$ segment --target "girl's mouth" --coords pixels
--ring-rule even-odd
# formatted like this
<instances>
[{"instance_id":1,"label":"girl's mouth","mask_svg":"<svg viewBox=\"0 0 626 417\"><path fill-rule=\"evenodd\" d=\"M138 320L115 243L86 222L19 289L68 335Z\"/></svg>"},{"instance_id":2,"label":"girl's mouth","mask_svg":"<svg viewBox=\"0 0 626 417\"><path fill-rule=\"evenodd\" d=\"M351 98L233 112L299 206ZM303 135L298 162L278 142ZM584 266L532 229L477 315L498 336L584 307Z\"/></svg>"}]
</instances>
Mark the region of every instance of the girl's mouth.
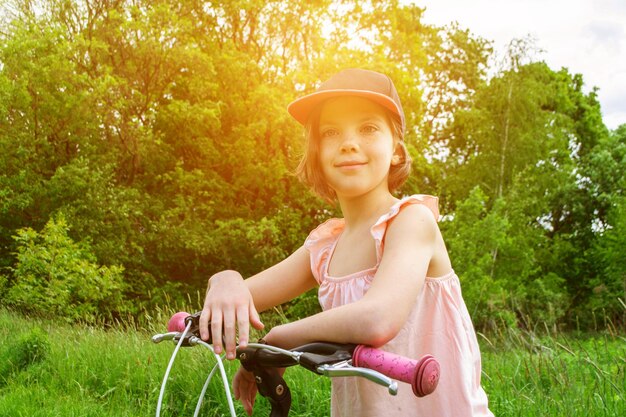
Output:
<instances>
[{"instance_id":1,"label":"girl's mouth","mask_svg":"<svg viewBox=\"0 0 626 417\"><path fill-rule=\"evenodd\" d=\"M348 169L353 169L366 165L366 162L356 161L343 161L334 165L336 166L334 167Z\"/></svg>"}]
</instances>

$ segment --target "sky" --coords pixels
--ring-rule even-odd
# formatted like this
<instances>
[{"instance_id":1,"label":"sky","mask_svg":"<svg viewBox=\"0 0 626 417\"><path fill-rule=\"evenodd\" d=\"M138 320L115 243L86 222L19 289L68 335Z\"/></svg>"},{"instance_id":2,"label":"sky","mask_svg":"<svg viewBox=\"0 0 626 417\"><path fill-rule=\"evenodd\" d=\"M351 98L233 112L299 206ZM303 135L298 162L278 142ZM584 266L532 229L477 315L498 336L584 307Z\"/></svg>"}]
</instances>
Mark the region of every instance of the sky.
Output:
<instances>
[{"instance_id":1,"label":"sky","mask_svg":"<svg viewBox=\"0 0 626 417\"><path fill-rule=\"evenodd\" d=\"M503 54L511 39L531 36L542 51L539 55L554 71L566 66L571 74L583 74L585 93L597 86L604 122L610 130L626 123L626 0L411 0L415 4L426 9L422 19L426 23L442 26L456 22L463 28L487 40L493 41L493 45L497 53Z\"/></svg>"}]
</instances>

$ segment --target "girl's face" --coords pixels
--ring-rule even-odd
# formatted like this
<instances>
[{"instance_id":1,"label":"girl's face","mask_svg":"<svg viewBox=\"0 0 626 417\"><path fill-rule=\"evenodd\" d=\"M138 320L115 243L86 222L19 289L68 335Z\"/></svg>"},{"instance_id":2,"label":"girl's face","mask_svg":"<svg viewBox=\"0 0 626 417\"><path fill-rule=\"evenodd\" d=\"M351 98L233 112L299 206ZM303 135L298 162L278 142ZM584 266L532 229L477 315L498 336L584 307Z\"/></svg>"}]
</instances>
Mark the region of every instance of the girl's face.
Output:
<instances>
[{"instance_id":1,"label":"girl's face","mask_svg":"<svg viewBox=\"0 0 626 417\"><path fill-rule=\"evenodd\" d=\"M336 192L338 197L357 197L375 190L385 190L389 193L388 178L390 166L399 163L397 148L385 110L377 104L365 98L346 96L330 100L324 104L320 113L318 137L319 141L319 160L325 178L331 188Z\"/></svg>"}]
</instances>

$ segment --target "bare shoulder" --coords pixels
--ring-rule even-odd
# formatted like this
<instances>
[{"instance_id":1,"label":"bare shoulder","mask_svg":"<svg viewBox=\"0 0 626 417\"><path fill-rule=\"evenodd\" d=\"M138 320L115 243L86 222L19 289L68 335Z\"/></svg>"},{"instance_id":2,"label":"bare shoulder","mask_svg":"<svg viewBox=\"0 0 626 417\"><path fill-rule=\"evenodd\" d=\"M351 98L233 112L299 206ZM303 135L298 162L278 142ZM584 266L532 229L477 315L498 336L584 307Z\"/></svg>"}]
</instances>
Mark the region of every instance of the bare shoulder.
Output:
<instances>
[{"instance_id":1,"label":"bare shoulder","mask_svg":"<svg viewBox=\"0 0 626 417\"><path fill-rule=\"evenodd\" d=\"M423 204L411 204L403 207L396 217L391 221L386 234L386 241L395 240L399 240L404 241L408 240L419 241L423 243L433 243L438 235L439 229L435 218L431 210Z\"/></svg>"}]
</instances>

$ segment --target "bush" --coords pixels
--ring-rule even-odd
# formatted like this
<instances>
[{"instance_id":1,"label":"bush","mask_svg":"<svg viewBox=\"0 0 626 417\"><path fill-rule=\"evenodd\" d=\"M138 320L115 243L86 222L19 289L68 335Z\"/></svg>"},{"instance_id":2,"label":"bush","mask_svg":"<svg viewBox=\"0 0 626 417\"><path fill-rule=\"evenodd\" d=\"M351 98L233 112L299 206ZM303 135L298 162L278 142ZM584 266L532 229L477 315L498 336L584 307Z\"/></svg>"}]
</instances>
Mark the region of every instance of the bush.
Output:
<instances>
[{"instance_id":1,"label":"bush","mask_svg":"<svg viewBox=\"0 0 626 417\"><path fill-rule=\"evenodd\" d=\"M542 323L548 327L555 327L560 319L564 317L570 305L570 298L565 289L565 279L552 272L549 272L543 276L532 281L525 286L520 288L521 294L518 294L518 299L522 300L520 308L521 312L527 319L530 318L536 323ZM525 323L529 325L532 323Z\"/></svg>"},{"instance_id":2,"label":"bush","mask_svg":"<svg viewBox=\"0 0 626 417\"><path fill-rule=\"evenodd\" d=\"M6 383L7 379L16 373L21 371L27 368L31 365L45 360L50 350L50 344L47 334L37 326L28 332L21 335L4 351L2 352L0 364L0 383Z\"/></svg>"},{"instance_id":3,"label":"bush","mask_svg":"<svg viewBox=\"0 0 626 417\"><path fill-rule=\"evenodd\" d=\"M509 244L511 226L506 216L501 215L497 209L488 210L488 196L477 186L470 193L467 199L458 204L454 218L441 223L442 231L450 252L451 261L461 281L464 298L475 326L480 329L493 328L500 323L515 325L515 317L509 306L510 291L507 287L507 277L500 273L501 258L506 255ZM504 204L501 200L497 204Z\"/></svg>"},{"instance_id":4,"label":"bush","mask_svg":"<svg viewBox=\"0 0 626 417\"><path fill-rule=\"evenodd\" d=\"M6 303L24 312L62 317L70 321L82 320L88 322L93 322L102 317L109 317L111 313L124 309L122 294L123 282L122 277L123 268L118 266L98 266L87 242L76 243L68 235L69 228L63 216L59 216L55 219L50 219L40 234L30 228L19 229L14 238L17 242L17 262L13 272L13 281L5 297Z\"/></svg>"},{"instance_id":5,"label":"bush","mask_svg":"<svg viewBox=\"0 0 626 417\"><path fill-rule=\"evenodd\" d=\"M609 223L604 231L599 233L592 249L592 255L597 265L600 265L599 273L588 281L589 297L583 308L578 310L582 314L589 311L600 313L607 319L618 325L626 325L626 266L625 258L626 252L626 198L618 198L613 204L608 216ZM587 313L587 320L592 321Z\"/></svg>"}]
</instances>

